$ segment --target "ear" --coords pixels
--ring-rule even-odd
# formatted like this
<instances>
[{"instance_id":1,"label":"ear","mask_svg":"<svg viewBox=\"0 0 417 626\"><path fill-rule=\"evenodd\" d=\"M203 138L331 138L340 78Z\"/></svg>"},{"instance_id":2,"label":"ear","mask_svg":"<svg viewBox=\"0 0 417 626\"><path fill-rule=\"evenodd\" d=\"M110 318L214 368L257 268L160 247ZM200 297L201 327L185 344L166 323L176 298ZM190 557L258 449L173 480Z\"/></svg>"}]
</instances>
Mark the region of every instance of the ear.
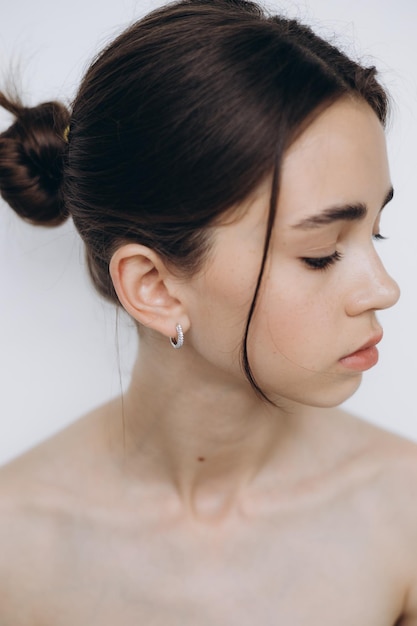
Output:
<instances>
[{"instance_id":1,"label":"ear","mask_svg":"<svg viewBox=\"0 0 417 626\"><path fill-rule=\"evenodd\" d=\"M190 323L186 310L182 303L179 288L180 284L169 270L158 254L146 247L139 244L127 244L120 247L113 255L110 264L110 274L118 297L125 310L138 322L169 337L176 337L176 324L181 324L185 333L189 329Z\"/></svg>"}]
</instances>

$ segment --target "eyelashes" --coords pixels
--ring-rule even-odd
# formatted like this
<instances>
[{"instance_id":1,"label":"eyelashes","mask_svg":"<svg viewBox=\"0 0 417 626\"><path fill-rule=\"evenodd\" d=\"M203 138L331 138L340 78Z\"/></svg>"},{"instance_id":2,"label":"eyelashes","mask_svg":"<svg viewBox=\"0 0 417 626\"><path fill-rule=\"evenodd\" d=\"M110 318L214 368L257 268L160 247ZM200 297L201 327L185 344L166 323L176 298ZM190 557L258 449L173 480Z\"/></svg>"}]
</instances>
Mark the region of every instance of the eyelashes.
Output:
<instances>
[{"instance_id":1,"label":"eyelashes","mask_svg":"<svg viewBox=\"0 0 417 626\"><path fill-rule=\"evenodd\" d=\"M301 257L302 262L310 268L316 270L324 270L343 258L343 256L340 252L336 251L331 255L323 257Z\"/></svg>"},{"instance_id":2,"label":"eyelashes","mask_svg":"<svg viewBox=\"0 0 417 626\"><path fill-rule=\"evenodd\" d=\"M311 269L316 270L324 270L335 264L336 262L340 261L343 257L342 253L336 250L333 254L327 256L321 257L301 257L300 260L307 266ZM386 240L386 237L378 233L372 235L372 238L376 241Z\"/></svg>"}]
</instances>

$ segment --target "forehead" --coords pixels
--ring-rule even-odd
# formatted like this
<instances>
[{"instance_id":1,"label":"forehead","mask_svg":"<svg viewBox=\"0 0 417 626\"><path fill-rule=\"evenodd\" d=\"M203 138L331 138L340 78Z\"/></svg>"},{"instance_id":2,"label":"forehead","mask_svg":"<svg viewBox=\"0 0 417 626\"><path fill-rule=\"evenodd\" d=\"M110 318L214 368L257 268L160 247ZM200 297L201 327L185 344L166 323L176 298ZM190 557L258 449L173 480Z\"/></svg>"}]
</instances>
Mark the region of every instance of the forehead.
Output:
<instances>
[{"instance_id":1,"label":"forehead","mask_svg":"<svg viewBox=\"0 0 417 626\"><path fill-rule=\"evenodd\" d=\"M287 242L287 235L298 233L293 227L300 222L331 207L355 204L363 204L371 210L379 211L391 186L384 131L376 115L366 103L350 99L343 99L331 105L316 118L287 150L282 164L277 212L274 224L274 238L283 236ZM270 201L272 177L268 176L246 200L215 228L215 241L212 251L218 253L222 246L229 251L242 249L246 257L252 253L258 258L259 251L264 246L265 226Z\"/></svg>"},{"instance_id":2,"label":"forehead","mask_svg":"<svg viewBox=\"0 0 417 626\"><path fill-rule=\"evenodd\" d=\"M369 206L380 205L390 186L390 178L384 131L376 115L366 103L347 98L336 102L317 117L288 150L283 160L277 220L297 222L330 206L341 205L349 203L363 203Z\"/></svg>"}]
</instances>

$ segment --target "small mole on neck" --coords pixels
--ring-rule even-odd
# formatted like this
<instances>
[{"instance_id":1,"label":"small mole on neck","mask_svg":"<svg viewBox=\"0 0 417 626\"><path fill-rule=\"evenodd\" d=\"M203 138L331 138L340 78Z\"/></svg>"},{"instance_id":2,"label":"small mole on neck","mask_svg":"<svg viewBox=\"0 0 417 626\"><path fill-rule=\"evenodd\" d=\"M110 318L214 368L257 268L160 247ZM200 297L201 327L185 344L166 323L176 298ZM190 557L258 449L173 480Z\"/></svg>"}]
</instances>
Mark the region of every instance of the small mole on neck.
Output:
<instances>
[{"instance_id":1,"label":"small mole on neck","mask_svg":"<svg viewBox=\"0 0 417 626\"><path fill-rule=\"evenodd\" d=\"M196 459L200 462L204 462L205 461L205 457L198 457L198 459Z\"/></svg>"}]
</instances>

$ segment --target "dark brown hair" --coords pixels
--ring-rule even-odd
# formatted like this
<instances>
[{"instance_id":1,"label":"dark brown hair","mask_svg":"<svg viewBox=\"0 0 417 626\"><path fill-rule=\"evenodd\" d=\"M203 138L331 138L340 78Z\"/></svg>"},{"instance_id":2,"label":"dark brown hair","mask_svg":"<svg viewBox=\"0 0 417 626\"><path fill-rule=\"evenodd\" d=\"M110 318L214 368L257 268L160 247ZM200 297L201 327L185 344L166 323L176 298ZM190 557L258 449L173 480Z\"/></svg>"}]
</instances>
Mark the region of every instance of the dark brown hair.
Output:
<instances>
[{"instance_id":1,"label":"dark brown hair","mask_svg":"<svg viewBox=\"0 0 417 626\"><path fill-rule=\"evenodd\" d=\"M96 58L87 73L69 114L58 102L28 109L1 96L0 104L17 116L14 125L0 136L0 192L6 200L22 217L43 224L58 224L70 214L85 243L89 269L98 291L108 299L117 300L109 273L109 262L114 251L124 242L138 242L150 247L186 276L199 270L210 245L207 227L233 206L242 201L267 175L274 175L263 255L242 344L242 365L255 391L265 397L252 375L247 354L247 338L262 279L278 198L280 167L285 150L315 115L344 94L363 99L371 106L382 123L386 122L387 96L376 79L376 69L362 67L297 21L266 14L256 3L243 0L183 0L154 11L124 32ZM64 128L70 123L68 143L64 140Z\"/></svg>"}]
</instances>

